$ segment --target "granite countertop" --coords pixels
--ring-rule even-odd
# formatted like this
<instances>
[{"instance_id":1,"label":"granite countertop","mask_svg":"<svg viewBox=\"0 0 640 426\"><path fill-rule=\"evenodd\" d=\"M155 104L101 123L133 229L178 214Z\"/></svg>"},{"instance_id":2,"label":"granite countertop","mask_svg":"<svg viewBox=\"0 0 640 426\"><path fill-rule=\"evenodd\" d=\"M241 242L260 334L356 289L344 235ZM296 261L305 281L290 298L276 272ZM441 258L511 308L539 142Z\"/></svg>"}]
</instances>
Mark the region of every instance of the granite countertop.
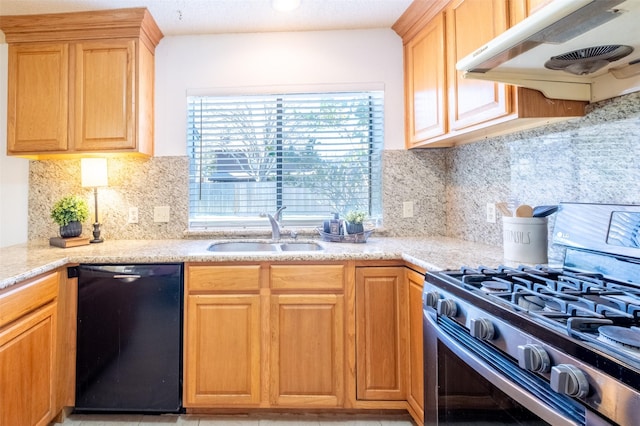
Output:
<instances>
[{"instance_id":1,"label":"granite countertop","mask_svg":"<svg viewBox=\"0 0 640 426\"><path fill-rule=\"evenodd\" d=\"M502 248L483 244L442 237L403 238L371 237L366 243L360 244L320 242L325 250L316 252L279 252L215 253L207 251L207 247L214 241L221 240L201 239L152 240L115 240L102 243L64 249L50 246L41 242L16 245L0 249L0 290L14 284L70 263L146 263L191 262L258 261L322 261L357 260L384 260L401 259L427 270L457 269L464 265L471 266L483 265L494 266L504 263Z\"/></svg>"}]
</instances>

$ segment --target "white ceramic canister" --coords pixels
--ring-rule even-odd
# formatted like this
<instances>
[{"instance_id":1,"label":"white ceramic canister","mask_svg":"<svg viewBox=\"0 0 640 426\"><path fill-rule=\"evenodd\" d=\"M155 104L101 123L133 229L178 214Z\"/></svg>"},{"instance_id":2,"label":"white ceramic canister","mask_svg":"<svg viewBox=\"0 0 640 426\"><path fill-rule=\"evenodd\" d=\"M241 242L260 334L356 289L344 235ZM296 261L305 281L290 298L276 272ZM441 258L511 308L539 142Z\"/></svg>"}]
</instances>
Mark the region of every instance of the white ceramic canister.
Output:
<instances>
[{"instance_id":1,"label":"white ceramic canister","mask_svg":"<svg viewBox=\"0 0 640 426\"><path fill-rule=\"evenodd\" d=\"M528 217L503 217L503 235L504 259L506 260L531 264L542 264L547 263L548 259L547 255L548 244L547 217L532 218Z\"/></svg>"}]
</instances>

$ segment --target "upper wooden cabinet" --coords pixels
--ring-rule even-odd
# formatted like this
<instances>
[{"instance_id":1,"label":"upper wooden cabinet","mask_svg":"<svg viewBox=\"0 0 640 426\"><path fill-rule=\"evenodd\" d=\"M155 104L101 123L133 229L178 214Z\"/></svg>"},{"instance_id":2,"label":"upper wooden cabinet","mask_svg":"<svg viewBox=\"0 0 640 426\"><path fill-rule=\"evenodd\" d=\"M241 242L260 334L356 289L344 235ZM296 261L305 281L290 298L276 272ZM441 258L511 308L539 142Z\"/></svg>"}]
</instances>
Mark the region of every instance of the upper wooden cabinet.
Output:
<instances>
[{"instance_id":1,"label":"upper wooden cabinet","mask_svg":"<svg viewBox=\"0 0 640 426\"><path fill-rule=\"evenodd\" d=\"M7 142L7 154L32 158L42 158L101 153L153 155L154 50L163 35L145 8L61 14L17 16L0 16L0 26L9 44Z\"/></svg>"},{"instance_id":2,"label":"upper wooden cabinet","mask_svg":"<svg viewBox=\"0 0 640 426\"><path fill-rule=\"evenodd\" d=\"M447 106L446 97L444 27L444 14L440 13L430 23L405 45L405 99L407 115L407 143L410 147L416 145L425 140L446 134L448 127L446 111Z\"/></svg>"},{"instance_id":3,"label":"upper wooden cabinet","mask_svg":"<svg viewBox=\"0 0 640 426\"><path fill-rule=\"evenodd\" d=\"M485 1L469 0L437 1L415 0L392 28L403 38L404 52L406 113L405 126L407 148L426 147L445 147L472 142L494 136L583 115L586 102L549 99L537 91L493 82L465 79L455 67L456 62L541 7L547 0L489 0Z\"/></svg>"},{"instance_id":4,"label":"upper wooden cabinet","mask_svg":"<svg viewBox=\"0 0 640 426\"><path fill-rule=\"evenodd\" d=\"M505 84L479 80L464 79L455 66L458 61L506 30L508 26L508 19L505 0L497 0L477 1L471 0L458 0L450 4L445 13L446 19L447 62L446 67L448 74L449 125L452 132L459 131L463 129L505 116L511 112L511 97L512 93Z\"/></svg>"},{"instance_id":5,"label":"upper wooden cabinet","mask_svg":"<svg viewBox=\"0 0 640 426\"><path fill-rule=\"evenodd\" d=\"M9 53L8 105L7 148L9 154L13 153L33 151L49 152L64 151L69 147L68 137L69 81L69 50L67 44L46 44L10 46Z\"/></svg>"}]
</instances>

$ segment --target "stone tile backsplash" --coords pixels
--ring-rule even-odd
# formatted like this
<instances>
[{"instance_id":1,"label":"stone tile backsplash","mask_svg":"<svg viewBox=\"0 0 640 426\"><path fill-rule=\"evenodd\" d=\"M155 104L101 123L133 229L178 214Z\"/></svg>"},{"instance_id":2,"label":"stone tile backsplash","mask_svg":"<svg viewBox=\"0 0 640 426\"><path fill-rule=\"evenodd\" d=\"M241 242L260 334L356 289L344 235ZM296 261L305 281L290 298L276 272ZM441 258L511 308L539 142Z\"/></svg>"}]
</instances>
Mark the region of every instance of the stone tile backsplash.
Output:
<instances>
[{"instance_id":1,"label":"stone tile backsplash","mask_svg":"<svg viewBox=\"0 0 640 426\"><path fill-rule=\"evenodd\" d=\"M102 236L106 239L163 239L182 238L188 222L188 159L184 157L157 157L149 159L135 158L108 158L109 187L98 188L99 220L102 224ZM57 200L65 195L74 194L84 197L89 204L90 218L83 227L83 236L90 236L94 219L94 202L93 189L80 187L80 159L76 160L59 160L31 161L29 171L30 186L29 201L29 240L47 239L58 234L58 227L50 217L50 209ZM171 221L167 223L154 223L153 216L155 206L169 206ZM128 215L129 207L138 207L139 220L137 224L128 224Z\"/></svg>"},{"instance_id":2,"label":"stone tile backsplash","mask_svg":"<svg viewBox=\"0 0 640 426\"><path fill-rule=\"evenodd\" d=\"M628 203L640 203L640 92L590 105L588 116L527 131L448 149L396 150L383 152L383 221L385 234L392 236L446 236L502 246L502 226L499 215L496 224L486 222L486 204L505 200L510 196L516 196L521 202L533 205L556 204L561 201ZM103 224L103 237L110 239L137 239L182 238L188 225L188 159L184 157L157 157L149 159L128 159L112 158L108 160L110 183L109 188L99 188L100 220ZM57 234L57 228L49 216L50 208L57 199L70 193L80 194L89 201L93 213L93 193L91 189L80 187L80 160L30 161L29 240L46 239ZM172 222L166 223L153 223L153 206L170 205ZM403 201L414 201L414 218L402 218ZM128 209L131 205L139 208L139 224L128 224ZM92 229L84 229L88 237ZM550 217L550 230L554 220Z\"/></svg>"}]
</instances>

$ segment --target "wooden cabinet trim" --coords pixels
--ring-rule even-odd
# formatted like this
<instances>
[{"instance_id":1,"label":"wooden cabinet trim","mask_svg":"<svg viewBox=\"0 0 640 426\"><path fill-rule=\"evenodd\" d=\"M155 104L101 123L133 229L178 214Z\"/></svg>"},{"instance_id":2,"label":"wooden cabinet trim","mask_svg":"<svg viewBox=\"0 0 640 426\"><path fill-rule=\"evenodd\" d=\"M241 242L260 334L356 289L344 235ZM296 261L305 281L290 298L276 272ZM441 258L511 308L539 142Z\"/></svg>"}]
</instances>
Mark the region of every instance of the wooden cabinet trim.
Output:
<instances>
[{"instance_id":1,"label":"wooden cabinet trim","mask_svg":"<svg viewBox=\"0 0 640 426\"><path fill-rule=\"evenodd\" d=\"M153 52L163 35L156 22L146 8L125 8L96 11L29 15L0 16L0 29L4 32L6 43L60 41L124 38L140 38Z\"/></svg>"},{"instance_id":2,"label":"wooden cabinet trim","mask_svg":"<svg viewBox=\"0 0 640 426\"><path fill-rule=\"evenodd\" d=\"M446 7L450 0L414 0L405 11L391 27L403 40L405 43L412 38L437 14Z\"/></svg>"}]
</instances>

